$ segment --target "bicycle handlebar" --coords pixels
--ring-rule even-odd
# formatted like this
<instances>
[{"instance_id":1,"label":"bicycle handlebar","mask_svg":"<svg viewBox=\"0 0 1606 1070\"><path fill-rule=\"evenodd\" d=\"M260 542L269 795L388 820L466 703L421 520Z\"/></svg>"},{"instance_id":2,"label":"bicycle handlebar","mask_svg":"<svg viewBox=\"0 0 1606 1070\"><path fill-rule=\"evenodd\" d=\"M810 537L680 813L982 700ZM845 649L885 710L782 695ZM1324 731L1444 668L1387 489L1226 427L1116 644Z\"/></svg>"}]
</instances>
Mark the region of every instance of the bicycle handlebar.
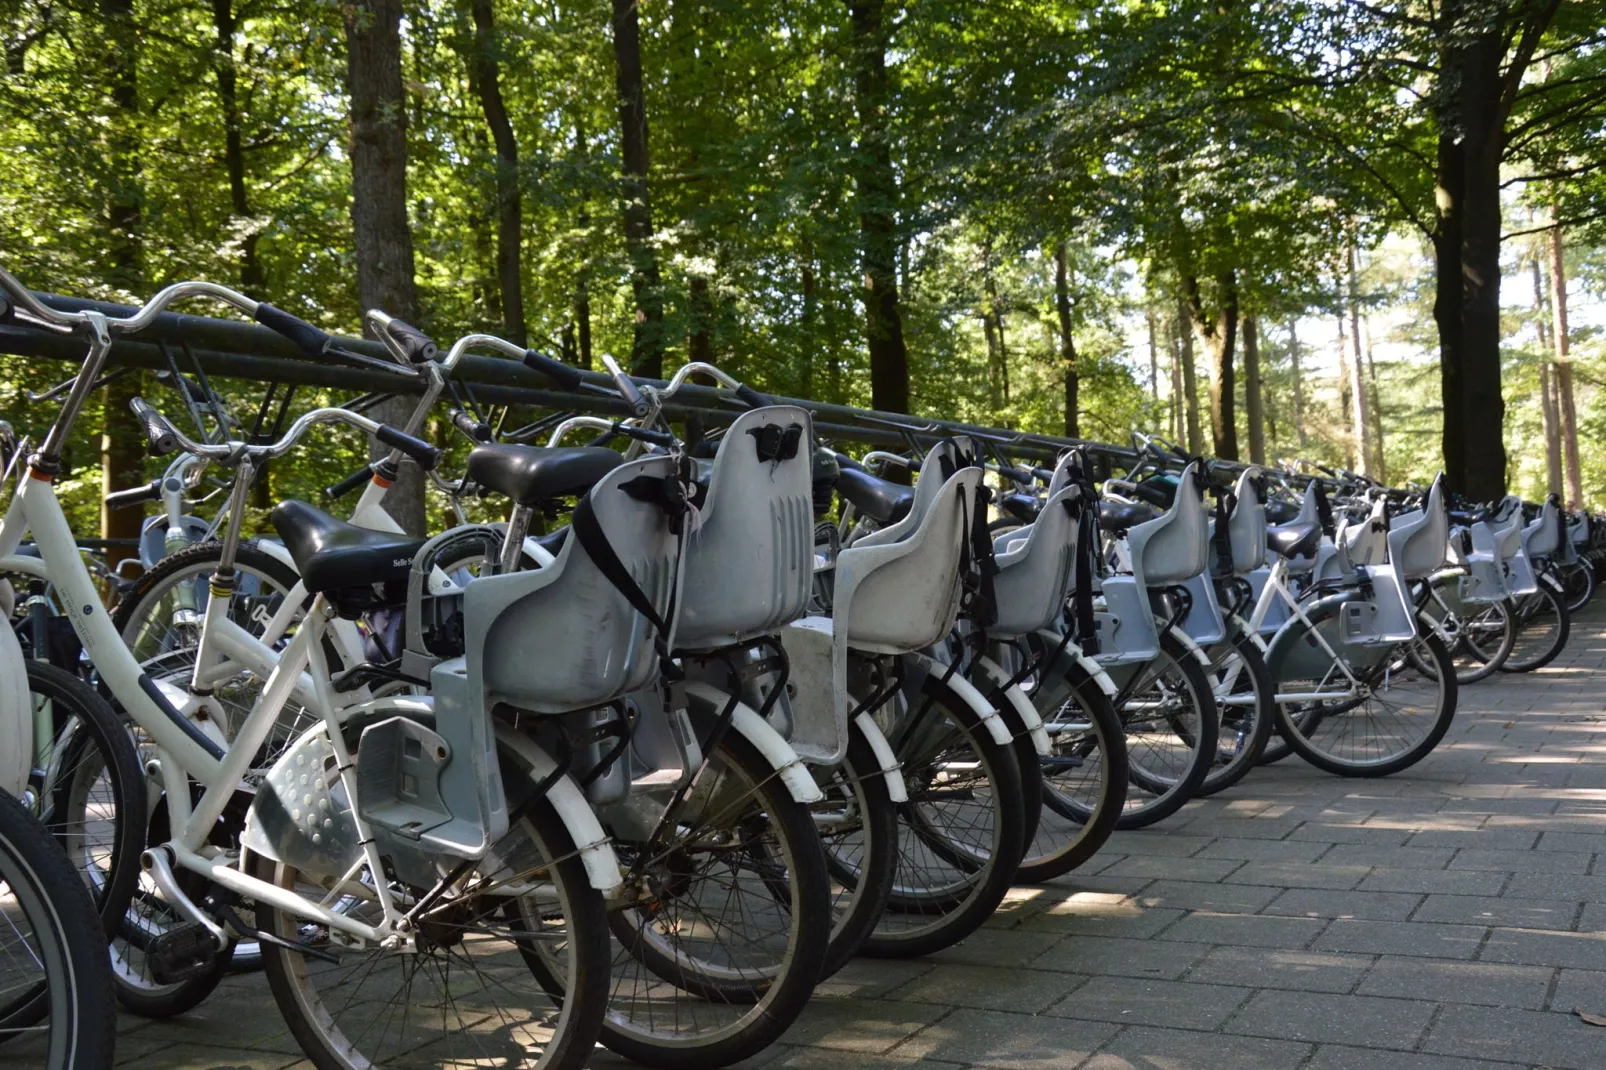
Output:
<instances>
[{"instance_id":1,"label":"bicycle handlebar","mask_svg":"<svg viewBox=\"0 0 1606 1070\"><path fill-rule=\"evenodd\" d=\"M450 409L449 417L454 426L471 440L476 443L489 443L493 441L494 436L491 428L486 424L475 419L471 414L459 409Z\"/></svg>"},{"instance_id":2,"label":"bicycle handlebar","mask_svg":"<svg viewBox=\"0 0 1606 1070\"><path fill-rule=\"evenodd\" d=\"M327 352L333 341L329 334L299 318L265 302L259 302L250 313L257 322L273 330L292 342L308 356L319 357Z\"/></svg>"},{"instance_id":3,"label":"bicycle handlebar","mask_svg":"<svg viewBox=\"0 0 1606 1070\"><path fill-rule=\"evenodd\" d=\"M342 423L362 430L384 444L400 450L426 471L434 469L441 452L433 446L400 430L344 409L327 407L312 410L299 417L276 443L260 446L250 446L235 441L216 444L196 442L172 427L162 415L140 398L133 398L130 406L144 426L153 446L167 445L166 434L172 434L173 442L164 452L177 448L194 455L227 462L244 452L266 459L282 456L314 425L324 423Z\"/></svg>"},{"instance_id":4,"label":"bicycle handlebar","mask_svg":"<svg viewBox=\"0 0 1606 1070\"><path fill-rule=\"evenodd\" d=\"M149 484L115 492L106 496L103 501L109 509L119 509L161 499L163 479L159 478Z\"/></svg>"},{"instance_id":5,"label":"bicycle handlebar","mask_svg":"<svg viewBox=\"0 0 1606 1070\"><path fill-rule=\"evenodd\" d=\"M324 494L331 499L340 499L366 483L372 478L372 466L365 465L352 473L338 483L324 488Z\"/></svg>"},{"instance_id":6,"label":"bicycle handlebar","mask_svg":"<svg viewBox=\"0 0 1606 1070\"><path fill-rule=\"evenodd\" d=\"M623 370L611 355L603 353L601 357L602 362L610 375L619 394L635 417L643 420L652 412L652 405L640 392L631 378Z\"/></svg>"}]
</instances>

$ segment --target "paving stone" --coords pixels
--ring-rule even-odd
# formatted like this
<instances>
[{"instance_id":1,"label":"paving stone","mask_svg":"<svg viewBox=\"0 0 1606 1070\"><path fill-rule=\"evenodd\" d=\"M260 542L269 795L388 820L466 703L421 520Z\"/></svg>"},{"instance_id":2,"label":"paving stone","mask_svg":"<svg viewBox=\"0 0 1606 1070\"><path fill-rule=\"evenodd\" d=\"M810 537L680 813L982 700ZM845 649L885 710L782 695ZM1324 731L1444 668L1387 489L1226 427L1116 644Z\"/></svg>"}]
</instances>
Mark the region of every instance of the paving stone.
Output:
<instances>
[{"instance_id":1,"label":"paving stone","mask_svg":"<svg viewBox=\"0 0 1606 1070\"><path fill-rule=\"evenodd\" d=\"M1165 831L1162 823L1162 827L1115 832L1102 850L1128 856L1157 856L1186 857L1194 854L1213 842L1212 837L1190 835Z\"/></svg>"},{"instance_id":2,"label":"paving stone","mask_svg":"<svg viewBox=\"0 0 1606 1070\"><path fill-rule=\"evenodd\" d=\"M1506 875L1488 871L1419 870L1380 868L1373 871L1359 883L1359 890L1474 895L1498 895L1507 882Z\"/></svg>"},{"instance_id":3,"label":"paving stone","mask_svg":"<svg viewBox=\"0 0 1606 1070\"><path fill-rule=\"evenodd\" d=\"M1159 940L1140 940L1094 937L1074 937L1061 943L1052 950L1028 963L1031 968L1099 976L1106 975L1176 979L1202 958L1208 949L1205 945Z\"/></svg>"},{"instance_id":4,"label":"paving stone","mask_svg":"<svg viewBox=\"0 0 1606 1070\"><path fill-rule=\"evenodd\" d=\"M1302 947L1326 927L1325 920L1290 917L1194 912L1160 934L1161 939L1221 945L1274 947Z\"/></svg>"},{"instance_id":5,"label":"paving stone","mask_svg":"<svg viewBox=\"0 0 1606 1070\"><path fill-rule=\"evenodd\" d=\"M1320 858L1323 863L1335 865L1359 865L1403 869L1443 870L1455 853L1454 848L1393 847L1359 844L1338 844Z\"/></svg>"},{"instance_id":6,"label":"paving stone","mask_svg":"<svg viewBox=\"0 0 1606 1070\"><path fill-rule=\"evenodd\" d=\"M1254 913L1277 897L1278 889L1268 887L1227 883L1212 883L1162 880L1150 884L1136 899L1144 904L1190 910L1249 913Z\"/></svg>"},{"instance_id":7,"label":"paving stone","mask_svg":"<svg viewBox=\"0 0 1606 1070\"><path fill-rule=\"evenodd\" d=\"M1215 837L1267 839L1280 840L1285 838L1303 823L1301 819L1286 817L1264 817L1256 816L1235 818L1225 814L1218 814L1210 817L1196 818L1185 827L1189 835L1205 835Z\"/></svg>"},{"instance_id":8,"label":"paving stone","mask_svg":"<svg viewBox=\"0 0 1606 1070\"><path fill-rule=\"evenodd\" d=\"M1408 957L1384 956L1371 969L1356 990L1357 994L1435 1000L1447 1003L1481 1004L1537 1010L1543 1008L1554 971L1550 968L1482 962L1469 962Z\"/></svg>"},{"instance_id":9,"label":"paving stone","mask_svg":"<svg viewBox=\"0 0 1606 1070\"><path fill-rule=\"evenodd\" d=\"M1596 833L1557 831L1546 830L1541 834L1537 846L1538 850L1549 850L1590 853L1606 852L1606 834Z\"/></svg>"},{"instance_id":10,"label":"paving stone","mask_svg":"<svg viewBox=\"0 0 1606 1070\"><path fill-rule=\"evenodd\" d=\"M1301 841L1223 837L1213 841L1194 857L1289 863L1299 864L1312 862L1328 848L1325 844Z\"/></svg>"},{"instance_id":11,"label":"paving stone","mask_svg":"<svg viewBox=\"0 0 1606 1070\"><path fill-rule=\"evenodd\" d=\"M1500 870L1529 873L1587 873L1593 855L1571 852L1516 850L1489 850L1461 849L1450 863L1450 870Z\"/></svg>"},{"instance_id":12,"label":"paving stone","mask_svg":"<svg viewBox=\"0 0 1606 1070\"><path fill-rule=\"evenodd\" d=\"M1098 977L1088 982L1047 1012L1055 1016L1106 1021L1129 1025L1155 1025L1186 1029L1212 1030L1221 1024L1252 992L1247 988L1160 980L1148 978Z\"/></svg>"},{"instance_id":13,"label":"paving stone","mask_svg":"<svg viewBox=\"0 0 1606 1070\"><path fill-rule=\"evenodd\" d=\"M848 962L833 976L816 987L817 995L830 998L848 998L871 999L883 997L935 968L932 962L920 959L906 960L856 958Z\"/></svg>"},{"instance_id":14,"label":"paving stone","mask_svg":"<svg viewBox=\"0 0 1606 1070\"><path fill-rule=\"evenodd\" d=\"M1219 947L1212 950L1184 976L1192 982L1307 991L1344 993L1351 991L1374 962L1374 956L1325 953L1296 950L1241 947Z\"/></svg>"},{"instance_id":15,"label":"paving stone","mask_svg":"<svg viewBox=\"0 0 1606 1070\"><path fill-rule=\"evenodd\" d=\"M1597 932L1606 931L1606 903L1594 902L1583 903L1582 910L1574 926L1579 932ZM1546 926L1522 926L1526 927L1537 928Z\"/></svg>"},{"instance_id":16,"label":"paving stone","mask_svg":"<svg viewBox=\"0 0 1606 1070\"><path fill-rule=\"evenodd\" d=\"M1522 929L1502 928L1493 930L1479 958L1484 961L1582 968L1591 969L1606 963L1606 933L1569 933Z\"/></svg>"},{"instance_id":17,"label":"paving stone","mask_svg":"<svg viewBox=\"0 0 1606 1070\"><path fill-rule=\"evenodd\" d=\"M1051 1017L990 1013L961 1009L900 1044L891 1054L1009 1070L1073 1070L1121 1030L1113 1023Z\"/></svg>"},{"instance_id":18,"label":"paving stone","mask_svg":"<svg viewBox=\"0 0 1606 1070\"><path fill-rule=\"evenodd\" d=\"M1400 1052L1388 1052L1386 1059L1387 1070L1505 1070L1522 1064ZM1378 1051L1337 1045L1322 1045L1311 1060L1302 1066L1300 1070L1377 1070L1382 1065Z\"/></svg>"},{"instance_id":19,"label":"paving stone","mask_svg":"<svg viewBox=\"0 0 1606 1070\"><path fill-rule=\"evenodd\" d=\"M798 1020L785 1034L788 1043L870 1054L885 1053L920 1030L951 1012L949 1007L893 1000L827 999L816 998L811 1000Z\"/></svg>"},{"instance_id":20,"label":"paving stone","mask_svg":"<svg viewBox=\"0 0 1606 1070\"><path fill-rule=\"evenodd\" d=\"M1069 934L1075 936L1102 936L1143 939L1151 936L1183 916L1184 910L1151 906L1149 897L1146 893L1139 897L1118 897L1120 902L1111 904L1082 904L1080 908L1054 908L1037 916L1029 929L1034 933Z\"/></svg>"},{"instance_id":21,"label":"paving stone","mask_svg":"<svg viewBox=\"0 0 1606 1070\"><path fill-rule=\"evenodd\" d=\"M1453 1006L1445 1008L1422 1044L1422 1051L1520 1062L1564 1070L1596 1070L1606 1064L1606 1030L1590 1026L1572 1015L1521 1010Z\"/></svg>"},{"instance_id":22,"label":"paving stone","mask_svg":"<svg viewBox=\"0 0 1606 1070\"><path fill-rule=\"evenodd\" d=\"M1012 930L1007 932L993 931L981 931L950 947L925 958L929 962L986 966L1017 967L1037 955L1052 949L1059 938L1055 935L1037 931Z\"/></svg>"},{"instance_id":23,"label":"paving stone","mask_svg":"<svg viewBox=\"0 0 1606 1070\"><path fill-rule=\"evenodd\" d=\"M158 1067L164 1070L281 1070L304 1063L303 1059L281 1053L259 1052L233 1047L180 1043L170 1045L146 1054L138 1060L124 1060L120 1045L115 1055L116 1065Z\"/></svg>"},{"instance_id":24,"label":"paving stone","mask_svg":"<svg viewBox=\"0 0 1606 1070\"><path fill-rule=\"evenodd\" d=\"M1144 877L1173 880L1193 880L1211 882L1218 881L1243 864L1241 860L1156 857L1140 857L1132 856L1124 859L1106 871L1106 875L1117 877Z\"/></svg>"},{"instance_id":25,"label":"paving stone","mask_svg":"<svg viewBox=\"0 0 1606 1070\"><path fill-rule=\"evenodd\" d=\"M1470 959L1476 955L1487 930L1479 927L1418 922L1398 922L1351 920L1334 920L1311 945L1311 950L1423 956L1428 957Z\"/></svg>"},{"instance_id":26,"label":"paving stone","mask_svg":"<svg viewBox=\"0 0 1606 1070\"><path fill-rule=\"evenodd\" d=\"M1576 902L1560 900L1525 899L1514 897L1443 895L1429 895L1411 918L1416 921L1528 928L1571 929L1579 906Z\"/></svg>"},{"instance_id":27,"label":"paving stone","mask_svg":"<svg viewBox=\"0 0 1606 1070\"><path fill-rule=\"evenodd\" d=\"M1309 1045L1284 1041L1203 1033L1174 1029L1139 1028L1126 1029L1083 1066L1081 1070L1238 1070L1284 1070L1301 1065L1311 1049Z\"/></svg>"},{"instance_id":28,"label":"paving stone","mask_svg":"<svg viewBox=\"0 0 1606 1070\"><path fill-rule=\"evenodd\" d=\"M1066 995L1086 982L1087 978L1078 975L1051 971L968 966L939 965L891 994L898 1001L924 1003L1031 1014L1041 1013L1064 999Z\"/></svg>"},{"instance_id":29,"label":"paving stone","mask_svg":"<svg viewBox=\"0 0 1606 1070\"><path fill-rule=\"evenodd\" d=\"M1576 1010L1606 1016L1606 970L1562 969L1550 999L1548 1009L1562 1013L1571 1013Z\"/></svg>"},{"instance_id":30,"label":"paving stone","mask_svg":"<svg viewBox=\"0 0 1606 1070\"><path fill-rule=\"evenodd\" d=\"M1307 840L1324 843L1346 843L1379 846L1402 846L1413 831L1401 828L1371 827L1361 824L1351 824L1307 822L1290 833L1289 840Z\"/></svg>"},{"instance_id":31,"label":"paving stone","mask_svg":"<svg viewBox=\"0 0 1606 1070\"><path fill-rule=\"evenodd\" d=\"M1485 828L1473 830L1445 830L1429 828L1413 834L1406 844L1411 847L1444 847L1489 850L1515 850L1526 851L1532 849L1538 840L1536 833L1530 830L1492 830Z\"/></svg>"},{"instance_id":32,"label":"paving stone","mask_svg":"<svg viewBox=\"0 0 1606 1070\"><path fill-rule=\"evenodd\" d=\"M1372 872L1371 867L1360 865L1339 866L1320 862L1308 865L1250 862L1231 874L1224 883L1237 883L1285 888L1290 887L1340 889L1353 889Z\"/></svg>"},{"instance_id":33,"label":"paving stone","mask_svg":"<svg viewBox=\"0 0 1606 1070\"><path fill-rule=\"evenodd\" d=\"M1566 900L1606 901L1606 875L1590 876L1568 873L1536 873L1518 872L1511 876L1499 894L1509 897Z\"/></svg>"},{"instance_id":34,"label":"paving stone","mask_svg":"<svg viewBox=\"0 0 1606 1070\"><path fill-rule=\"evenodd\" d=\"M1267 990L1256 994L1224 1028L1228 1032L1320 1043L1335 1043L1374 1048L1412 1049L1432 1018L1436 1006L1430 1002L1377 998L1354 995L1299 993Z\"/></svg>"},{"instance_id":35,"label":"paving stone","mask_svg":"<svg viewBox=\"0 0 1606 1070\"><path fill-rule=\"evenodd\" d=\"M1262 910L1263 914L1318 918L1349 918L1404 921L1410 916L1424 897L1413 893L1402 893L1292 889L1284 893Z\"/></svg>"},{"instance_id":36,"label":"paving stone","mask_svg":"<svg viewBox=\"0 0 1606 1070\"><path fill-rule=\"evenodd\" d=\"M923 1070L938 1070L956 1067L960 1064L928 1060L918 1060L889 1055L868 1055L861 1053L837 1052L815 1048L795 1048L779 1045L776 1056L768 1065L777 1070ZM734 1065L743 1068L749 1064L742 1062ZM632 1067L638 1064L625 1064Z\"/></svg>"}]
</instances>

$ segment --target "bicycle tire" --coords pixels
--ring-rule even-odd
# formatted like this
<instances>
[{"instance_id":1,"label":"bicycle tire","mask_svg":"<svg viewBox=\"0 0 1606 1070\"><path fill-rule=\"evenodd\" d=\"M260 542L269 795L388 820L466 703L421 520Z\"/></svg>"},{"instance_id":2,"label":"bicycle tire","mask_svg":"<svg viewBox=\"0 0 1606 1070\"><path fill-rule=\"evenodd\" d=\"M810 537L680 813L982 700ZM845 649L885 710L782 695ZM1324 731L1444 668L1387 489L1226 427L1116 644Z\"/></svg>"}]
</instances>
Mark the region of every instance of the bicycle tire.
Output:
<instances>
[{"instance_id":1,"label":"bicycle tire","mask_svg":"<svg viewBox=\"0 0 1606 1070\"><path fill-rule=\"evenodd\" d=\"M113 625L140 661L171 651L163 640L157 649L150 649L143 630L147 620L169 594L174 584L190 577L202 581L221 558L222 542L213 541L194 544L161 559L138 578L119 601L112 614ZM301 579L294 568L259 548L254 539L240 542L236 552L236 570L245 575L270 580L287 594ZM204 603L197 603L197 612L204 610ZM251 597L242 591L234 597Z\"/></svg>"},{"instance_id":2,"label":"bicycle tire","mask_svg":"<svg viewBox=\"0 0 1606 1070\"><path fill-rule=\"evenodd\" d=\"M1205 778L1195 792L1195 797L1207 797L1238 784L1258 764L1271 736L1276 716L1275 689L1261 649L1250 636L1242 621L1229 621L1230 637L1207 651L1213 663L1208 677L1221 687L1233 687L1225 703L1218 694L1218 738L1215 756Z\"/></svg>"},{"instance_id":3,"label":"bicycle tire","mask_svg":"<svg viewBox=\"0 0 1606 1070\"><path fill-rule=\"evenodd\" d=\"M833 805L833 790L861 814L859 830L862 844L855 853L851 828L833 832L828 825L820 833L828 874L832 879L832 931L820 979L834 975L855 956L885 910L897 864L897 811L876 755L862 729L853 724L844 761L836 770L818 773L828 799L811 807L816 814Z\"/></svg>"},{"instance_id":4,"label":"bicycle tire","mask_svg":"<svg viewBox=\"0 0 1606 1070\"><path fill-rule=\"evenodd\" d=\"M1126 733L1130 784L1138 788L1138 794L1129 790L1117 827L1121 829L1143 828L1169 817L1192 799L1209 771L1217 743L1219 723L1211 685L1203 667L1189 648L1172 634L1162 634L1158 657L1136 671L1147 674L1154 665L1169 666L1150 677L1158 684L1162 674L1172 678L1172 688L1199 721L1195 728L1178 731L1179 716L1167 716L1166 725L1140 746L1134 746L1132 730L1135 724L1150 724L1154 719L1136 716L1125 707L1136 695L1130 685L1124 686L1116 707ZM1174 735L1189 755L1171 777L1149 767L1165 757L1163 749L1175 751L1164 739Z\"/></svg>"},{"instance_id":5,"label":"bicycle tire","mask_svg":"<svg viewBox=\"0 0 1606 1070\"><path fill-rule=\"evenodd\" d=\"M35 1065L53 1070L101 1070L112 1065L116 1038L115 1004L102 931L102 919L89 890L55 840L16 799L0 791L0 889L0 934L0 949L14 939L41 969L42 979L25 985L44 989L33 999L44 1001L43 1013L30 1021L0 1020L0 1042L7 1066L20 1070ZM40 1020L49 1022L44 1032L32 1032ZM10 1032L27 1028L29 1035Z\"/></svg>"},{"instance_id":6,"label":"bicycle tire","mask_svg":"<svg viewBox=\"0 0 1606 1070\"><path fill-rule=\"evenodd\" d=\"M1446 640L1445 645L1454 666L1457 683L1464 686L1484 680L1500 669L1511 653L1516 639L1516 624L1506 603L1467 604L1460 601L1458 593L1452 593L1449 601L1439 594L1430 594L1420 610L1433 620ZM1452 578L1428 582L1434 590L1448 590ZM1418 668L1431 672L1432 666L1425 660L1419 660ZM1435 612L1435 608L1444 610L1443 614Z\"/></svg>"},{"instance_id":7,"label":"bicycle tire","mask_svg":"<svg viewBox=\"0 0 1606 1070\"><path fill-rule=\"evenodd\" d=\"M1565 648L1570 637L1570 617L1563 600L1547 577L1541 577L1537 591L1514 600L1517 637L1512 654L1501 668L1507 673L1528 673L1549 665Z\"/></svg>"},{"instance_id":8,"label":"bicycle tire","mask_svg":"<svg viewBox=\"0 0 1606 1070\"><path fill-rule=\"evenodd\" d=\"M1413 719L1428 704L1405 689L1414 685L1408 670L1418 659L1431 659L1437 668L1431 671L1416 670L1417 677L1432 684L1436 698L1418 738L1396 751L1360 758L1335 754L1336 744L1356 736L1349 729L1358 714L1372 724L1371 703L1377 692L1366 683L1368 693L1357 700L1348 694L1334 706L1342 712L1326 712L1302 729L1296 721L1289 700L1278 700L1279 728L1294 751L1316 768L1339 775L1355 777L1383 777L1410 767L1427 756L1446 734L1456 712L1458 687L1448 651L1426 615L1419 617L1417 638L1386 647L1357 650L1355 657L1367 657L1373 663L1365 666L1346 660L1350 672L1363 680L1382 683ZM1296 621L1276 638L1267 662L1279 694L1289 694L1288 685L1303 683L1315 672L1297 664L1294 652L1299 646L1320 649L1309 633L1330 621L1335 626L1343 603L1335 599L1307 607L1306 621ZM1316 686L1333 675L1331 669L1324 669ZM1418 689L1422 695L1430 690L1424 685ZM1340 648L1331 639L1335 654ZM1397 717L1393 724L1406 724Z\"/></svg>"},{"instance_id":9,"label":"bicycle tire","mask_svg":"<svg viewBox=\"0 0 1606 1070\"><path fill-rule=\"evenodd\" d=\"M1558 577L1565 593L1566 605L1569 614L1578 614L1592 599L1598 585L1593 569L1586 563L1580 561L1573 564L1558 566Z\"/></svg>"}]
</instances>

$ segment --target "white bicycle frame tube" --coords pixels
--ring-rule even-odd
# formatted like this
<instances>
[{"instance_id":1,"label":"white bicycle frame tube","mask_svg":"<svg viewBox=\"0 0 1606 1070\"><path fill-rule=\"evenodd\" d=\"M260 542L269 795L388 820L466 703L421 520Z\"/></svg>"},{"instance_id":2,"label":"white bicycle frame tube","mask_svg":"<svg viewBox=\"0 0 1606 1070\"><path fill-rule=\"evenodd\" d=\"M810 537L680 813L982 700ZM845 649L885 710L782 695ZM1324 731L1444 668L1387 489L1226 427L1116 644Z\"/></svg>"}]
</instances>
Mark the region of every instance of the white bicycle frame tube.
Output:
<instances>
[{"instance_id":1,"label":"white bicycle frame tube","mask_svg":"<svg viewBox=\"0 0 1606 1070\"><path fill-rule=\"evenodd\" d=\"M1292 614L1278 631L1278 636L1297 621L1304 623L1308 633L1342 672L1349 682L1349 694L1362 685L1351 671L1346 660L1337 653L1312 623L1299 602L1288 587L1286 581L1289 571L1287 560L1279 557L1273 564L1269 576L1250 618L1250 634L1257 634L1268 613L1279 597L1286 603ZM1275 697L1277 702L1298 701L1316 701L1343 696L1343 692L1328 692L1316 694L1278 692ZM1276 635L1267 647L1275 645Z\"/></svg>"}]
</instances>

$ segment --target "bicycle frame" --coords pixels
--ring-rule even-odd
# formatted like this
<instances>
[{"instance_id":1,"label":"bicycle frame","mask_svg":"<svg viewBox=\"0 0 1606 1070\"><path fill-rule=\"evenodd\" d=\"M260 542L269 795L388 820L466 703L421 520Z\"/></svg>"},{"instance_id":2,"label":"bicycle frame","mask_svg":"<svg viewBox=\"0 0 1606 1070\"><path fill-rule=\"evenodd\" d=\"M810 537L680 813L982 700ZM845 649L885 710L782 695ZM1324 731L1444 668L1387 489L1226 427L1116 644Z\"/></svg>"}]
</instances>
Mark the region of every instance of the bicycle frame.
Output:
<instances>
[{"instance_id":1,"label":"bicycle frame","mask_svg":"<svg viewBox=\"0 0 1606 1070\"><path fill-rule=\"evenodd\" d=\"M1340 670L1348 682L1348 690L1344 692L1325 691L1307 692L1276 692L1275 699L1278 703L1323 701L1354 695L1363 685L1351 670L1345 658L1338 654L1311 621L1298 598L1294 595L1288 584L1290 569L1287 559L1279 557L1271 566L1270 575L1249 618L1249 625L1252 634L1257 634L1272 608L1281 600L1291 614L1278 630L1278 635L1300 621L1323 652ZM1275 635L1267 646L1275 645Z\"/></svg>"}]
</instances>

